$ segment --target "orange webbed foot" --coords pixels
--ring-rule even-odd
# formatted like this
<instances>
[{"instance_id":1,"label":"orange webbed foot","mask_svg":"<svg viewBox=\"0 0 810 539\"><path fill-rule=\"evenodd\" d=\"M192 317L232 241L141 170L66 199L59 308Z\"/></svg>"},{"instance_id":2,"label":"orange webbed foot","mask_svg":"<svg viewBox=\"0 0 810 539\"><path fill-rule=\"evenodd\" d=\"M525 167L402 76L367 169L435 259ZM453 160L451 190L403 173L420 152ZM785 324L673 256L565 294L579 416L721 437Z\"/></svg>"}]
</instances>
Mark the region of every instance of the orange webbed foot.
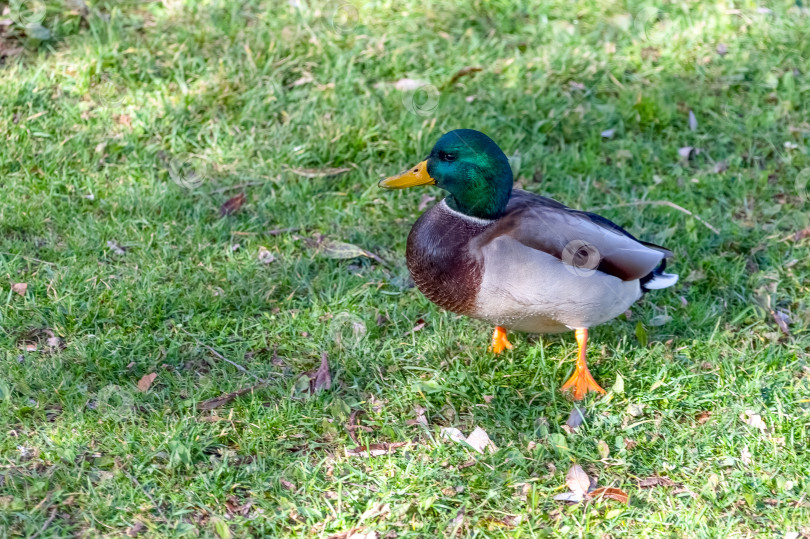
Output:
<instances>
[{"instance_id":1,"label":"orange webbed foot","mask_svg":"<svg viewBox=\"0 0 810 539\"><path fill-rule=\"evenodd\" d=\"M496 354L501 354L504 349L512 349L513 345L508 341L506 329L500 326L496 326L493 333L492 340L492 344L488 349Z\"/></svg>"},{"instance_id":2,"label":"orange webbed foot","mask_svg":"<svg viewBox=\"0 0 810 539\"><path fill-rule=\"evenodd\" d=\"M572 395L575 400L581 400L586 396L588 392L593 391L604 395L606 392L595 380L588 369L586 359L586 350L588 335L588 329L577 329L575 332L579 350L578 357L574 373L562 387L560 391L571 391Z\"/></svg>"}]
</instances>

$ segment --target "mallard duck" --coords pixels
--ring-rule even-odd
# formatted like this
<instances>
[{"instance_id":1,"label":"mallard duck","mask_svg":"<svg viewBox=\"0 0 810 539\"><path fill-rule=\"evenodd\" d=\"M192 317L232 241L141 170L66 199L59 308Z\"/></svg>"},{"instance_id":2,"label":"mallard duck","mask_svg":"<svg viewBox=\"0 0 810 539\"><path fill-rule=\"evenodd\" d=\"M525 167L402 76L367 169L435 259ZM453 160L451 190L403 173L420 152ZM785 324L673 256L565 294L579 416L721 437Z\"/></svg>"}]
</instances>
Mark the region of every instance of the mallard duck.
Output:
<instances>
[{"instance_id":1,"label":"mallard duck","mask_svg":"<svg viewBox=\"0 0 810 539\"><path fill-rule=\"evenodd\" d=\"M574 372L561 389L572 392L573 398L581 401L589 391L606 393L587 369L586 352L589 329L617 317L649 290L671 287L679 276L664 272L671 250L639 240L618 225L594 213L572 209L552 199L514 188L512 171L506 155L490 137L476 130L458 129L441 136L425 160L401 174L382 180L379 185L390 190L432 184L448 192L447 196L419 217L407 238L406 261L415 284L430 301L447 310L495 325L490 349L497 354L511 347L506 330L546 334L574 331L579 348Z\"/></svg>"}]
</instances>

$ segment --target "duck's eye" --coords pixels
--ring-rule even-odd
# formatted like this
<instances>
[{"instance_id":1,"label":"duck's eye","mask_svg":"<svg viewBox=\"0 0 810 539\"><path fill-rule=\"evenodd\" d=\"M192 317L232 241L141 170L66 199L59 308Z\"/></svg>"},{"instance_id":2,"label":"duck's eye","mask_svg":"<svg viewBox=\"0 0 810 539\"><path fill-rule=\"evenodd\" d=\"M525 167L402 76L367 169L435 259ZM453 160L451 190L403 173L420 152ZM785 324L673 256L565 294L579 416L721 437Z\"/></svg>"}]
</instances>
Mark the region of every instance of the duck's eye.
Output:
<instances>
[{"instance_id":1,"label":"duck's eye","mask_svg":"<svg viewBox=\"0 0 810 539\"><path fill-rule=\"evenodd\" d=\"M440 151L438 154L439 159L443 161L449 161L447 162L455 161L457 157L456 154Z\"/></svg>"}]
</instances>

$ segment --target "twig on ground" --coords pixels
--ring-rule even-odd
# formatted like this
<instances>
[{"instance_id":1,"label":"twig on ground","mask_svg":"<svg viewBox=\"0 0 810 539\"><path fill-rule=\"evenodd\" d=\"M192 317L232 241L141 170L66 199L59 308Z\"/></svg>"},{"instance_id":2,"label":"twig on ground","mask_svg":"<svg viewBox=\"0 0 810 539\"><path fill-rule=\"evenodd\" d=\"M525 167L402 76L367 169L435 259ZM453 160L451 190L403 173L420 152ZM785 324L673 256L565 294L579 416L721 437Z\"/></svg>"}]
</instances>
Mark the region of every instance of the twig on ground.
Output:
<instances>
[{"instance_id":1,"label":"twig on ground","mask_svg":"<svg viewBox=\"0 0 810 539\"><path fill-rule=\"evenodd\" d=\"M202 402L197 406L198 410L205 411L212 410L230 402L236 398L259 389L261 389L267 386L267 382L260 382L249 387L243 388L233 392L223 394L219 396Z\"/></svg>"},{"instance_id":2,"label":"twig on ground","mask_svg":"<svg viewBox=\"0 0 810 539\"><path fill-rule=\"evenodd\" d=\"M45 531L49 526L55 518L57 510L55 506L51 512L49 517L41 528L35 533L29 539L35 539Z\"/></svg>"},{"instance_id":3,"label":"twig on ground","mask_svg":"<svg viewBox=\"0 0 810 539\"><path fill-rule=\"evenodd\" d=\"M643 200L633 202L599 207L592 210L595 211L620 207L649 205L666 206L675 209L693 217L716 234L720 235L720 231L700 217L688 210L676 204L669 201L649 201Z\"/></svg>"},{"instance_id":4,"label":"twig on ground","mask_svg":"<svg viewBox=\"0 0 810 539\"><path fill-rule=\"evenodd\" d=\"M0 255L5 255L13 257L18 257L26 260L33 261L49 265L56 266L57 264L52 262L48 262L37 258L23 255L6 252L0 252Z\"/></svg>"},{"instance_id":5,"label":"twig on ground","mask_svg":"<svg viewBox=\"0 0 810 539\"><path fill-rule=\"evenodd\" d=\"M254 374L241 365L225 357L213 348L202 342L195 336L184 329L184 328L175 326L175 327L191 337L201 346L205 347L207 349L218 358L228 363L244 373L263 383L268 383L268 381Z\"/></svg>"},{"instance_id":6,"label":"twig on ground","mask_svg":"<svg viewBox=\"0 0 810 539\"><path fill-rule=\"evenodd\" d=\"M138 488L142 490L144 494L148 497L164 521L168 522L165 515L159 506L154 499L144 487L140 483L137 479L126 471L125 470L121 470Z\"/></svg>"}]
</instances>

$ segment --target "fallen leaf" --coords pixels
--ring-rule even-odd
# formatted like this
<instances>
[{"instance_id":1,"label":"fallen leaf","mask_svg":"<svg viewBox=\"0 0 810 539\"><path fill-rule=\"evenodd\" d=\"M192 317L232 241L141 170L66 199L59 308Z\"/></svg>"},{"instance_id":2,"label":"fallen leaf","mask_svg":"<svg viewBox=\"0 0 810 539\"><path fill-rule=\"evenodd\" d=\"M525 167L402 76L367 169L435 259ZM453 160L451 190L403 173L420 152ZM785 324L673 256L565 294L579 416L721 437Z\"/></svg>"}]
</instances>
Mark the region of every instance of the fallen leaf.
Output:
<instances>
[{"instance_id":1,"label":"fallen leaf","mask_svg":"<svg viewBox=\"0 0 810 539\"><path fill-rule=\"evenodd\" d=\"M387 516L391 511L390 504L382 502L380 502L373 505L368 509L361 514L360 519L361 523L367 520Z\"/></svg>"},{"instance_id":2,"label":"fallen leaf","mask_svg":"<svg viewBox=\"0 0 810 539\"><path fill-rule=\"evenodd\" d=\"M323 390L327 390L331 389L332 381L329 369L327 354L324 350L321 356L321 363L315 375L313 389L316 392Z\"/></svg>"},{"instance_id":3,"label":"fallen leaf","mask_svg":"<svg viewBox=\"0 0 810 539\"><path fill-rule=\"evenodd\" d=\"M425 86L429 86L431 84L428 82L423 80L407 78L403 78L395 82L391 85L397 90L402 91L414 91Z\"/></svg>"},{"instance_id":4,"label":"fallen leaf","mask_svg":"<svg viewBox=\"0 0 810 539\"><path fill-rule=\"evenodd\" d=\"M475 73L483 71L483 67L473 66L468 66L461 69L454 74L446 85L446 87L452 86L456 82L463 77L468 76Z\"/></svg>"},{"instance_id":5,"label":"fallen leaf","mask_svg":"<svg viewBox=\"0 0 810 539\"><path fill-rule=\"evenodd\" d=\"M144 523L140 520L136 520L132 526L125 532L129 537L136 537L141 534L141 533L146 527Z\"/></svg>"},{"instance_id":6,"label":"fallen leaf","mask_svg":"<svg viewBox=\"0 0 810 539\"><path fill-rule=\"evenodd\" d=\"M419 425L428 426L428 421L425 414L426 410L420 406L415 406L414 411L416 414L416 419L410 420L406 424L413 425Z\"/></svg>"},{"instance_id":7,"label":"fallen leaf","mask_svg":"<svg viewBox=\"0 0 810 539\"><path fill-rule=\"evenodd\" d=\"M685 146L687 147L682 147L678 149L678 153L680 157L684 160L689 160L693 154L694 150L694 148L690 146Z\"/></svg>"},{"instance_id":8,"label":"fallen leaf","mask_svg":"<svg viewBox=\"0 0 810 539\"><path fill-rule=\"evenodd\" d=\"M752 410L747 410L739 417L743 422L763 432L767 432L767 426L760 415L756 413Z\"/></svg>"},{"instance_id":9,"label":"fallen leaf","mask_svg":"<svg viewBox=\"0 0 810 539\"><path fill-rule=\"evenodd\" d=\"M303 85L310 83L314 81L314 79L312 75L308 73L306 73L301 77L293 82L290 86L295 87Z\"/></svg>"},{"instance_id":10,"label":"fallen leaf","mask_svg":"<svg viewBox=\"0 0 810 539\"><path fill-rule=\"evenodd\" d=\"M359 446L350 450L346 450L346 455L351 456L362 456L369 457L378 456L390 453L397 448L408 445L411 442L394 442L392 443L379 443L371 444L367 447L365 446Z\"/></svg>"},{"instance_id":11,"label":"fallen leaf","mask_svg":"<svg viewBox=\"0 0 810 539\"><path fill-rule=\"evenodd\" d=\"M588 495L592 498L609 498L624 504L628 504L629 498L628 494L620 489L613 487L602 487L594 490Z\"/></svg>"},{"instance_id":12,"label":"fallen leaf","mask_svg":"<svg viewBox=\"0 0 810 539\"><path fill-rule=\"evenodd\" d=\"M572 492L584 496L590 488L590 479L579 464L574 464L569 470L566 476L566 484Z\"/></svg>"},{"instance_id":13,"label":"fallen leaf","mask_svg":"<svg viewBox=\"0 0 810 539\"><path fill-rule=\"evenodd\" d=\"M748 446L744 446L742 450L741 449L740 460L746 465L750 465L752 462L752 455L749 450Z\"/></svg>"},{"instance_id":14,"label":"fallen leaf","mask_svg":"<svg viewBox=\"0 0 810 539\"><path fill-rule=\"evenodd\" d=\"M54 335L49 336L46 341L46 346L52 351L57 349L62 348L62 339Z\"/></svg>"},{"instance_id":15,"label":"fallen leaf","mask_svg":"<svg viewBox=\"0 0 810 539\"><path fill-rule=\"evenodd\" d=\"M124 255L126 254L126 250L117 243L116 241L111 240L106 242L106 244L108 248L118 255Z\"/></svg>"},{"instance_id":16,"label":"fallen leaf","mask_svg":"<svg viewBox=\"0 0 810 539\"><path fill-rule=\"evenodd\" d=\"M24 52L24 47L8 47L0 46L0 58L11 58L19 55ZM1 41L0 45L2 45Z\"/></svg>"},{"instance_id":17,"label":"fallen leaf","mask_svg":"<svg viewBox=\"0 0 810 539\"><path fill-rule=\"evenodd\" d=\"M349 259L367 256L367 254L365 250L355 245L348 243L336 241L330 241L328 240L322 243L322 254L328 258L339 259Z\"/></svg>"},{"instance_id":18,"label":"fallen leaf","mask_svg":"<svg viewBox=\"0 0 810 539\"><path fill-rule=\"evenodd\" d=\"M552 498L556 501L564 501L568 502L577 503L581 502L584 498L584 494L577 492L569 492L556 495Z\"/></svg>"},{"instance_id":19,"label":"fallen leaf","mask_svg":"<svg viewBox=\"0 0 810 539\"><path fill-rule=\"evenodd\" d=\"M465 440L472 448L480 453L484 453L485 449L491 453L496 452L498 448L490 439L486 431L477 426L474 430Z\"/></svg>"},{"instance_id":20,"label":"fallen leaf","mask_svg":"<svg viewBox=\"0 0 810 539\"><path fill-rule=\"evenodd\" d=\"M797 242L802 240L805 238L810 237L810 227L808 227L804 229L796 232L794 236L794 241Z\"/></svg>"},{"instance_id":21,"label":"fallen leaf","mask_svg":"<svg viewBox=\"0 0 810 539\"><path fill-rule=\"evenodd\" d=\"M698 126L698 122L694 113L691 109L690 109L688 113L688 125L690 130L693 131L697 130Z\"/></svg>"},{"instance_id":22,"label":"fallen leaf","mask_svg":"<svg viewBox=\"0 0 810 539\"><path fill-rule=\"evenodd\" d=\"M144 375L137 383L137 389L142 392L147 392L155 379L156 379L157 375L155 372L148 374Z\"/></svg>"},{"instance_id":23,"label":"fallen leaf","mask_svg":"<svg viewBox=\"0 0 810 539\"><path fill-rule=\"evenodd\" d=\"M772 317L781 331L787 336L791 335L788 325L789 325L790 321L789 317L781 311L775 310L769 310Z\"/></svg>"},{"instance_id":24,"label":"fallen leaf","mask_svg":"<svg viewBox=\"0 0 810 539\"><path fill-rule=\"evenodd\" d=\"M262 264L270 264L275 260L275 256L264 246L260 246L258 253L258 261Z\"/></svg>"},{"instance_id":25,"label":"fallen leaf","mask_svg":"<svg viewBox=\"0 0 810 539\"><path fill-rule=\"evenodd\" d=\"M27 290L28 284L26 283L12 283L11 288L12 291L17 294L21 296L25 296Z\"/></svg>"},{"instance_id":26,"label":"fallen leaf","mask_svg":"<svg viewBox=\"0 0 810 539\"><path fill-rule=\"evenodd\" d=\"M347 167L335 168L337 167L328 167L319 169L317 168L296 168L288 167L289 171L296 175L307 178L315 178L334 177L352 170L351 168Z\"/></svg>"},{"instance_id":27,"label":"fallen leaf","mask_svg":"<svg viewBox=\"0 0 810 539\"><path fill-rule=\"evenodd\" d=\"M451 427L443 427L440 431L440 437L443 439L450 440L456 442L463 441L467 438L465 436L459 429Z\"/></svg>"},{"instance_id":28,"label":"fallen leaf","mask_svg":"<svg viewBox=\"0 0 810 539\"><path fill-rule=\"evenodd\" d=\"M696 417L697 422L702 425L706 423L711 417L713 412L709 411L701 411Z\"/></svg>"},{"instance_id":29,"label":"fallen leaf","mask_svg":"<svg viewBox=\"0 0 810 539\"><path fill-rule=\"evenodd\" d=\"M565 426L569 428L573 431L577 429L581 426L585 419L584 412L575 405L572 409L566 422Z\"/></svg>"},{"instance_id":30,"label":"fallen leaf","mask_svg":"<svg viewBox=\"0 0 810 539\"><path fill-rule=\"evenodd\" d=\"M677 484L670 479L666 477L656 476L650 476L650 477L643 479L639 482L639 488L651 488L660 486L667 487L674 486Z\"/></svg>"},{"instance_id":31,"label":"fallen leaf","mask_svg":"<svg viewBox=\"0 0 810 539\"><path fill-rule=\"evenodd\" d=\"M642 415L646 405L642 403L630 403L627 408L627 413L633 417L638 417Z\"/></svg>"},{"instance_id":32,"label":"fallen leaf","mask_svg":"<svg viewBox=\"0 0 810 539\"><path fill-rule=\"evenodd\" d=\"M215 409L228 403L237 398L246 394L251 393L255 390L265 387L267 384L263 382L229 393L224 394L219 396L202 402L197 405L198 410L206 411Z\"/></svg>"},{"instance_id":33,"label":"fallen leaf","mask_svg":"<svg viewBox=\"0 0 810 539\"><path fill-rule=\"evenodd\" d=\"M131 127L131 122L132 120L130 116L126 114L122 114L116 117L115 118L116 122L121 125L123 125L127 127Z\"/></svg>"},{"instance_id":34,"label":"fallen leaf","mask_svg":"<svg viewBox=\"0 0 810 539\"><path fill-rule=\"evenodd\" d=\"M405 336L416 332L419 331L425 327L426 323L424 319L420 318L421 319L418 319L416 323L412 329L405 333Z\"/></svg>"},{"instance_id":35,"label":"fallen leaf","mask_svg":"<svg viewBox=\"0 0 810 539\"><path fill-rule=\"evenodd\" d=\"M291 482L285 479L280 479L280 484L286 489L290 491L295 492L297 489L295 485Z\"/></svg>"},{"instance_id":36,"label":"fallen leaf","mask_svg":"<svg viewBox=\"0 0 810 539\"><path fill-rule=\"evenodd\" d=\"M229 199L221 205L220 210L220 216L223 217L227 216L232 215L241 209L247 199L245 193L239 193Z\"/></svg>"}]
</instances>

